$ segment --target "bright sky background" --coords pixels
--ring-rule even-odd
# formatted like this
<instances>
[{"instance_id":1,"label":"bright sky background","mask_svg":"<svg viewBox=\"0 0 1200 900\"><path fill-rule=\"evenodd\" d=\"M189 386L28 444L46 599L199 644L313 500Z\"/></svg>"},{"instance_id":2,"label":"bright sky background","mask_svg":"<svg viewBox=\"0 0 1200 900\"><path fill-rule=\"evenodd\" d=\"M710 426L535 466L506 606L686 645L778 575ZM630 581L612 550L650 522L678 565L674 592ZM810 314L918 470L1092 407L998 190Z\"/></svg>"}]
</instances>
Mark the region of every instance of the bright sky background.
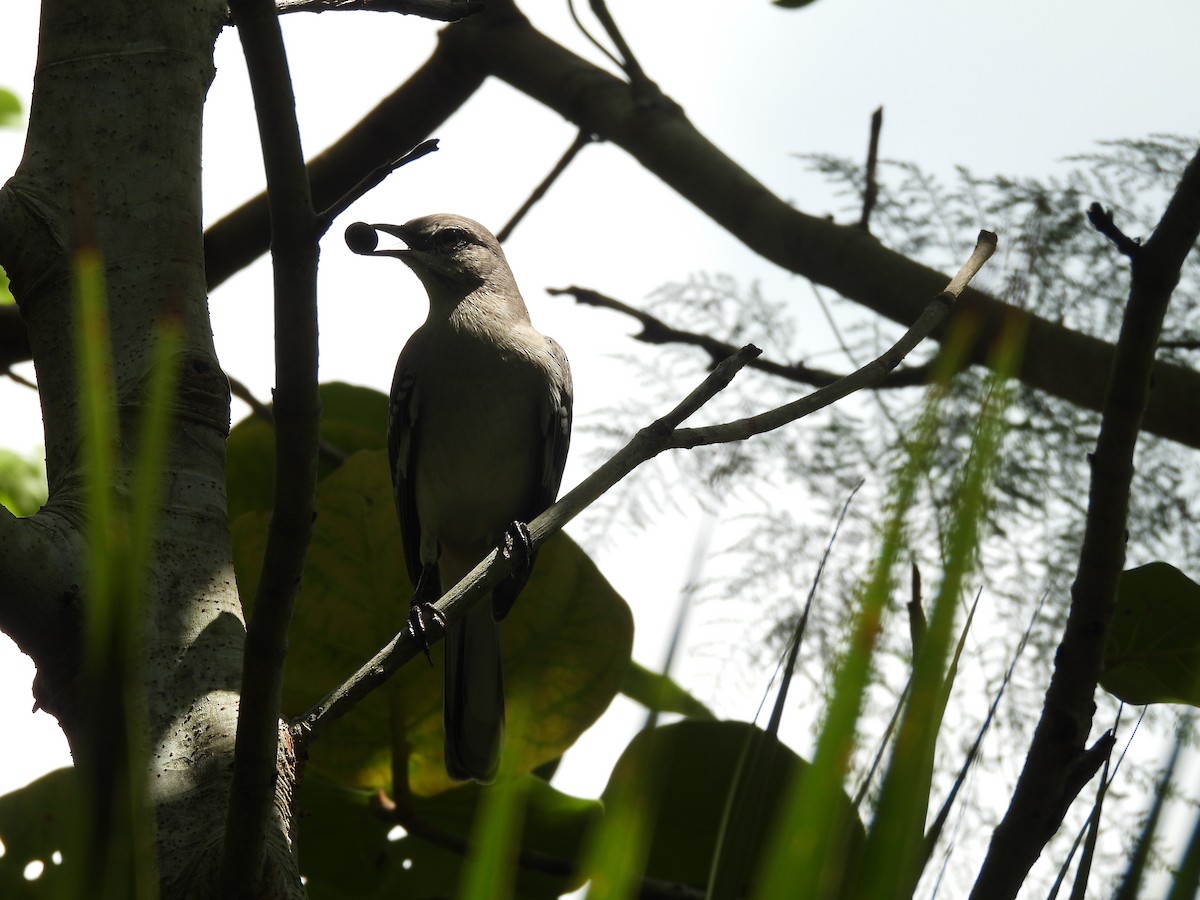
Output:
<instances>
[{"instance_id":1,"label":"bright sky background","mask_svg":"<svg viewBox=\"0 0 1200 900\"><path fill-rule=\"evenodd\" d=\"M819 0L803 12L782 12L763 0L610 0L609 6L644 68L710 140L774 191L810 214L835 211L827 189L791 154L824 152L862 159L872 110L885 106L882 155L912 161L948 180L959 163L979 174L1046 175L1066 156L1091 150L1095 141L1165 132L1200 134L1196 89L1200 82L1200 4L1192 0L972 3L949 0ZM813 303L804 283L754 256L611 145L588 147L505 247L537 326L564 344L575 372L577 426L585 425L622 390L637 390L614 356L627 349L634 325L614 314L578 308L542 289L581 284L638 305L655 287L700 271L734 273L743 284L758 278L767 297ZM321 272L321 377L388 389L396 353L426 312L420 285L397 265L353 256L342 243L341 232L350 221L399 222L433 211L461 212L498 230L574 138L575 128L504 84L492 81L441 130L441 151L393 177L336 223L324 243ZM306 153L312 155L333 141L429 56L437 27L413 18L363 13L286 16L284 20ZM631 603L637 623L636 659L653 668L661 664L696 525L686 517L668 518L596 559L604 572ZM210 223L262 188L261 161L240 46L232 29L221 36L205 122L205 220ZM262 398L269 398L272 379L269 266L262 260L213 293L211 306L220 362ZM29 716L32 664L9 644L0 649L0 793L68 761L64 741L48 715ZM0 84L28 99L35 57L37 4L26 0L0 6ZM42 443L36 395L0 380L0 445L29 452ZM535 25L582 56L605 65L567 16L566 2L526 2ZM568 756L569 787L598 792L613 760L612 743ZM7 178L21 158L21 135L0 131L0 172ZM577 438L563 488L580 480L589 446ZM641 720L635 710L620 708L617 747ZM750 698L722 708L725 714L751 718ZM247 411L235 401L235 422Z\"/></svg>"}]
</instances>

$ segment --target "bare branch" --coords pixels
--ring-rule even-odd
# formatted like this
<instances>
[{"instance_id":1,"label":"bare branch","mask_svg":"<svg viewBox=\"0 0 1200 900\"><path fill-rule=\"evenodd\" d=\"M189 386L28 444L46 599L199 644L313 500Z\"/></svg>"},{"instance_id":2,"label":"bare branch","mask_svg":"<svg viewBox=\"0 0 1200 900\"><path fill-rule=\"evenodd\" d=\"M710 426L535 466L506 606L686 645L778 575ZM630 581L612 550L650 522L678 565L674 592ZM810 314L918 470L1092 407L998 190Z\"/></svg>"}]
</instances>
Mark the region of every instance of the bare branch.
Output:
<instances>
[{"instance_id":1,"label":"bare branch","mask_svg":"<svg viewBox=\"0 0 1200 900\"><path fill-rule=\"evenodd\" d=\"M642 325L642 331L633 337L637 340L649 344L662 344L675 343L699 347L707 353L714 365L736 351L737 347L708 335L675 328L655 316L593 290L573 286L564 289L546 288L548 294L573 296L577 303L618 311L635 319ZM845 375L806 366L800 363L784 363L760 358L753 359L748 367L794 382L818 387L834 383ZM892 371L877 387L908 387L926 383L930 366L920 365Z\"/></svg>"},{"instance_id":2,"label":"bare branch","mask_svg":"<svg viewBox=\"0 0 1200 900\"><path fill-rule=\"evenodd\" d=\"M1111 210L1106 210L1098 203L1092 203L1089 207L1086 214L1089 221L1096 230L1110 240L1122 254L1132 259L1136 257L1141 248L1140 240L1130 238L1123 233L1113 220Z\"/></svg>"},{"instance_id":3,"label":"bare branch","mask_svg":"<svg viewBox=\"0 0 1200 900\"><path fill-rule=\"evenodd\" d=\"M872 115L868 154L866 165L862 213L858 224L863 231L869 232L869 221L878 196L877 168L878 162L878 150L883 118L883 107L879 107Z\"/></svg>"},{"instance_id":4,"label":"bare branch","mask_svg":"<svg viewBox=\"0 0 1200 900\"><path fill-rule=\"evenodd\" d=\"M590 143L596 140L595 136L581 130L571 145L541 183L534 190L526 201L496 235L501 243L505 242L511 234L536 203L541 200L582 149Z\"/></svg>"}]
</instances>

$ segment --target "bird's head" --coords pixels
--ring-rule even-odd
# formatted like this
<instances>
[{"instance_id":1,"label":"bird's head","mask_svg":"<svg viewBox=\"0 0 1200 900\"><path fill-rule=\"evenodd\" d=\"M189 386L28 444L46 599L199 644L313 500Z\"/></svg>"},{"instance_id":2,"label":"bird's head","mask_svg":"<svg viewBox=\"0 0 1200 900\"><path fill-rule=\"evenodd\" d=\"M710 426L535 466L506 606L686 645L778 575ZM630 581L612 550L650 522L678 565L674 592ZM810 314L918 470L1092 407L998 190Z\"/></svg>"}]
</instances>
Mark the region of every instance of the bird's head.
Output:
<instances>
[{"instance_id":1,"label":"bird's head","mask_svg":"<svg viewBox=\"0 0 1200 900\"><path fill-rule=\"evenodd\" d=\"M485 285L501 288L515 287L508 265L498 241L485 227L466 217L450 214L436 214L415 219L401 225L354 223L346 229L346 241L351 250L362 255L393 256L405 262L422 281L432 299L459 298ZM400 239L408 246L404 249L377 249L379 231Z\"/></svg>"}]
</instances>

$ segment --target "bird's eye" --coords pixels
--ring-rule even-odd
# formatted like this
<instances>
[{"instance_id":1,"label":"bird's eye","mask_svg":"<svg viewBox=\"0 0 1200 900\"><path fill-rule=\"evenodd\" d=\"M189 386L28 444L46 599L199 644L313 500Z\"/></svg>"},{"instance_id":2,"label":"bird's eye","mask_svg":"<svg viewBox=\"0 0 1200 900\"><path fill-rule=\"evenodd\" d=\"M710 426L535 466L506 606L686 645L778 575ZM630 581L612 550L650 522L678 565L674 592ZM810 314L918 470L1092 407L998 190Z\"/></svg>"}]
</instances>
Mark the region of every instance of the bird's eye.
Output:
<instances>
[{"instance_id":1,"label":"bird's eye","mask_svg":"<svg viewBox=\"0 0 1200 900\"><path fill-rule=\"evenodd\" d=\"M435 239L437 251L443 253L451 253L457 251L470 242L470 236L465 230L455 227L451 227L438 232Z\"/></svg>"}]
</instances>

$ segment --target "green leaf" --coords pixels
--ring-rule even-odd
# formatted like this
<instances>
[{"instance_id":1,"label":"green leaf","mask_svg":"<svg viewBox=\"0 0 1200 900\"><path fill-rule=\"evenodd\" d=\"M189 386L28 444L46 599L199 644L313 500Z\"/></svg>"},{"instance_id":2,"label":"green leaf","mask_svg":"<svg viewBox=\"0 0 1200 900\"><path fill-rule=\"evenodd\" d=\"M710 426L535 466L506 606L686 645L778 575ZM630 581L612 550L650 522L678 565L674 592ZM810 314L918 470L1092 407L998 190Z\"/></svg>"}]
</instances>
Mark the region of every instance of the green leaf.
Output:
<instances>
[{"instance_id":1,"label":"green leaf","mask_svg":"<svg viewBox=\"0 0 1200 900\"><path fill-rule=\"evenodd\" d=\"M415 900L453 895L464 856L450 847L461 845L470 829L483 794L493 789L473 785L428 798L413 798L412 807L394 816L408 824L407 833L395 841L387 838L393 824L372 800L373 792L341 788L319 778L306 777L299 787L299 853L311 900L359 895L382 898L404 897ZM571 797L532 776L521 776L521 791L527 796L520 847L546 860L573 861L586 832L599 820L604 810L601 802ZM517 880L518 897L556 897L583 885L581 874L551 875L522 868Z\"/></svg>"},{"instance_id":2,"label":"green leaf","mask_svg":"<svg viewBox=\"0 0 1200 900\"><path fill-rule=\"evenodd\" d=\"M0 88L0 127L16 127L19 123L22 111L22 105L16 94L4 88Z\"/></svg>"},{"instance_id":3,"label":"green leaf","mask_svg":"<svg viewBox=\"0 0 1200 900\"><path fill-rule=\"evenodd\" d=\"M232 430L227 441L227 479L229 520L233 521L246 512L272 510L274 476L274 428L254 415L240 421ZM320 385L319 392L322 408L321 438L346 455L365 449L381 449L386 446L387 396L375 390L339 382ZM322 458L319 477L324 477L336 468L336 464Z\"/></svg>"},{"instance_id":4,"label":"green leaf","mask_svg":"<svg viewBox=\"0 0 1200 900\"><path fill-rule=\"evenodd\" d=\"M652 711L660 713L677 713L693 718L708 720L715 719L713 713L699 701L670 678L652 671L631 660L622 680L621 693Z\"/></svg>"},{"instance_id":5,"label":"green leaf","mask_svg":"<svg viewBox=\"0 0 1200 900\"><path fill-rule=\"evenodd\" d=\"M767 792L756 822L759 833L743 836L761 849L765 830L777 824L778 812L788 784L808 771L810 765L780 742L750 724L732 721L712 722L685 720L637 735L617 763L603 795L606 803L613 794L624 791L639 794L657 811L646 864L646 875L703 889L709 877L718 831L742 755L752 740L768 752L756 755L762 762L761 774L775 789ZM852 848L860 848L865 840L864 830L848 798L840 790L833 821L822 824L830 830L847 828Z\"/></svg>"},{"instance_id":6,"label":"green leaf","mask_svg":"<svg viewBox=\"0 0 1200 900\"><path fill-rule=\"evenodd\" d=\"M8 450L0 449L0 504L15 515L23 516L33 515L47 500L47 487L44 460L27 458Z\"/></svg>"},{"instance_id":7,"label":"green leaf","mask_svg":"<svg viewBox=\"0 0 1200 900\"><path fill-rule=\"evenodd\" d=\"M577 545L563 534L544 544L529 582L502 628L508 720L504 753L511 771L527 771L562 754L607 708L627 670L632 641L630 610ZM385 452L362 450L319 484L313 535L290 638L291 649L285 670L284 711L291 716L307 711L404 627L412 588L406 577ZM434 667L419 658L322 736L312 749L308 769L346 787L392 790L392 745L414 793L428 795L452 787L443 768L441 643L433 646ZM246 603L254 596L269 514L252 511L233 522L234 556L240 592Z\"/></svg>"},{"instance_id":8,"label":"green leaf","mask_svg":"<svg viewBox=\"0 0 1200 900\"><path fill-rule=\"evenodd\" d=\"M1126 702L1137 705L1159 702L1176 702L1200 707L1200 586L1174 567L1164 562L1155 562L1123 573L1118 586L1118 599L1104 654L1105 667L1099 682L1104 688Z\"/></svg>"},{"instance_id":9,"label":"green leaf","mask_svg":"<svg viewBox=\"0 0 1200 900\"><path fill-rule=\"evenodd\" d=\"M11 304L15 303L15 299L11 293L8 277L2 266L0 268L0 306Z\"/></svg>"},{"instance_id":10,"label":"green leaf","mask_svg":"<svg viewBox=\"0 0 1200 900\"><path fill-rule=\"evenodd\" d=\"M61 890L76 880L68 858L61 864L53 863L53 855L74 841L82 809L80 805L81 786L74 768L63 768L48 773L22 788L0 797L0 838L5 852L0 857L0 896L16 900L62 896ZM26 866L35 860L44 863L43 874L34 881L26 880L24 873Z\"/></svg>"}]
</instances>

